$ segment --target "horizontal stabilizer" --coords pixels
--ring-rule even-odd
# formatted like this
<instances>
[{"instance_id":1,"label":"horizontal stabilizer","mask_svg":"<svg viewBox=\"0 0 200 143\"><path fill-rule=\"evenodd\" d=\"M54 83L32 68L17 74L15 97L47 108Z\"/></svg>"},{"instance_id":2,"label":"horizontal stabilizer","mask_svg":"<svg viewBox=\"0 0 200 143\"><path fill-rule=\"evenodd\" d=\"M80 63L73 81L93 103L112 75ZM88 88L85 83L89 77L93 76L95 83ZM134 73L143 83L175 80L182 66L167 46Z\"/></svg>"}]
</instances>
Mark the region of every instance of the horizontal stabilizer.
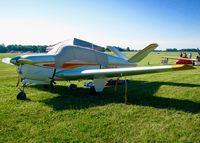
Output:
<instances>
[{"instance_id":1,"label":"horizontal stabilizer","mask_svg":"<svg viewBox=\"0 0 200 143\"><path fill-rule=\"evenodd\" d=\"M143 59L152 51L159 46L157 45L159 44L154 43L152 44L151 44L144 48L144 49L140 51L128 60L130 62L135 63L139 62Z\"/></svg>"}]
</instances>

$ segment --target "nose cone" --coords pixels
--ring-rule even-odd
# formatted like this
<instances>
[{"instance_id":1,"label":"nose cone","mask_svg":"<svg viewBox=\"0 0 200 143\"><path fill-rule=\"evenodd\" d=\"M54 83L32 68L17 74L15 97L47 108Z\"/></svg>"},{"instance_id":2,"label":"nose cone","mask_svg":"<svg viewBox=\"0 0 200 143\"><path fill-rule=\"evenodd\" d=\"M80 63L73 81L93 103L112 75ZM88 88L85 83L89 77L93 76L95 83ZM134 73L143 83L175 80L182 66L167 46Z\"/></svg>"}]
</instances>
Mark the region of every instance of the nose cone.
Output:
<instances>
[{"instance_id":1,"label":"nose cone","mask_svg":"<svg viewBox=\"0 0 200 143\"><path fill-rule=\"evenodd\" d=\"M18 59L22 58L19 56L15 56L17 57L13 57L10 61L11 63L15 65L19 65L18 60Z\"/></svg>"}]
</instances>

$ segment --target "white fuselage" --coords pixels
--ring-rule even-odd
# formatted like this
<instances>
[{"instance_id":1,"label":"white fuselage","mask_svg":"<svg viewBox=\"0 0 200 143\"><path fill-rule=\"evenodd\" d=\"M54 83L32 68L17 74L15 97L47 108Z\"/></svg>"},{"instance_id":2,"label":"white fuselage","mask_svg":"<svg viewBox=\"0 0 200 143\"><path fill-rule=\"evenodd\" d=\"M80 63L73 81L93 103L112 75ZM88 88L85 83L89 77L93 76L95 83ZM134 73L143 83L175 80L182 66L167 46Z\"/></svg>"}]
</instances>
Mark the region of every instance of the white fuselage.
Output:
<instances>
[{"instance_id":1,"label":"white fuselage","mask_svg":"<svg viewBox=\"0 0 200 143\"><path fill-rule=\"evenodd\" d=\"M62 65L60 67L55 67L55 54L41 54L39 55L24 55L20 57L26 59L33 61L33 64L25 64L18 66L17 70L20 75L23 79L27 80L28 83L47 84L50 82L54 72L55 68L56 68L56 73L54 79L55 80L67 80L80 79L81 77L82 76L77 76L81 71L91 69L109 68L126 67L133 67L138 65L134 63L129 63L128 61L118 57L110 55L107 54L108 60L108 67L101 67L100 65L93 63L88 63L81 61L70 61L66 62ZM58 74L64 72L65 74L69 74L69 79L64 78L59 78Z\"/></svg>"}]
</instances>

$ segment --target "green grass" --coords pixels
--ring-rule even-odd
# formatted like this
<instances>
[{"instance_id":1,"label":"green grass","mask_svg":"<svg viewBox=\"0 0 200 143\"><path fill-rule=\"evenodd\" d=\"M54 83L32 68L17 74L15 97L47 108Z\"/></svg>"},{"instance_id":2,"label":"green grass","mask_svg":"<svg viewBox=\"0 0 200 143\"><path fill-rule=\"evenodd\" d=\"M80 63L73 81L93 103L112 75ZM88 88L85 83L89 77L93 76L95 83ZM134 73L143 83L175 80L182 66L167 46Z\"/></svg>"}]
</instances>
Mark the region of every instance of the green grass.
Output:
<instances>
[{"instance_id":1,"label":"green grass","mask_svg":"<svg viewBox=\"0 0 200 143\"><path fill-rule=\"evenodd\" d=\"M46 90L39 86L29 86L25 88L29 100L23 101L16 100L16 94L20 91L16 87L17 75L13 66L0 63L0 142L90 142L178 142L200 142L200 77L200 66L195 70L140 75L127 77L130 81L128 85L128 103L124 105L124 86L119 86L116 94L113 87L106 87L102 95L94 96L88 95L88 89L82 85L86 81L73 81L70 83L75 83L80 87L76 90L70 90L66 87L70 82L58 82L56 87L51 90ZM162 55L178 55L179 53L152 53L142 61L139 65L147 65L149 60L150 65L160 65ZM1 54L0 58L14 56L10 54Z\"/></svg>"}]
</instances>

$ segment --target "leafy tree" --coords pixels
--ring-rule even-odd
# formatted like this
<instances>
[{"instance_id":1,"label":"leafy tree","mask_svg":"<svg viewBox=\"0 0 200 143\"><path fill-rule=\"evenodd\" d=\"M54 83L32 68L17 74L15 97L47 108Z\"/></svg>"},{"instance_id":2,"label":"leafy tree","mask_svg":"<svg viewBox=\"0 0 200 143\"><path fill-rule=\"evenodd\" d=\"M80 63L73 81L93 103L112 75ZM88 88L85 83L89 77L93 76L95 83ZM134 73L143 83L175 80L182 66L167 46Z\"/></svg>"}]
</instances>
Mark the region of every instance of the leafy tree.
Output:
<instances>
[{"instance_id":1,"label":"leafy tree","mask_svg":"<svg viewBox=\"0 0 200 143\"><path fill-rule=\"evenodd\" d=\"M7 51L7 49L4 44L1 44L0 47L0 53L6 53Z\"/></svg>"},{"instance_id":2,"label":"leafy tree","mask_svg":"<svg viewBox=\"0 0 200 143\"><path fill-rule=\"evenodd\" d=\"M31 45L8 45L6 48L6 46L2 44L1 46L0 44L0 53L11 52L45 52L47 47L48 46L43 46L37 45L39 46Z\"/></svg>"},{"instance_id":3,"label":"leafy tree","mask_svg":"<svg viewBox=\"0 0 200 143\"><path fill-rule=\"evenodd\" d=\"M168 52L175 52L179 51L175 48L170 48L165 50Z\"/></svg>"},{"instance_id":4,"label":"leafy tree","mask_svg":"<svg viewBox=\"0 0 200 143\"><path fill-rule=\"evenodd\" d=\"M126 51L130 51L130 48L128 47L127 46Z\"/></svg>"}]
</instances>

